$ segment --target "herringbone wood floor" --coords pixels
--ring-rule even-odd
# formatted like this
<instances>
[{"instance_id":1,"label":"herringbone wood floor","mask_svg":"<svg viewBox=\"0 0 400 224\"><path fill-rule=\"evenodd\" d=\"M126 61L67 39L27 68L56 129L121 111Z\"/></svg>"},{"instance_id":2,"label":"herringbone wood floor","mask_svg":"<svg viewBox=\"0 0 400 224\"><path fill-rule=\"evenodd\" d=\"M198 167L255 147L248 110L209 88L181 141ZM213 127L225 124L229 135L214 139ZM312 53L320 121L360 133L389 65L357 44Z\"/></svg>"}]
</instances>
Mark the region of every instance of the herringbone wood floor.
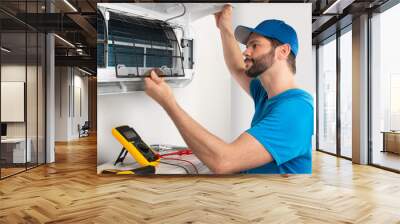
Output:
<instances>
[{"instance_id":1,"label":"herringbone wood floor","mask_svg":"<svg viewBox=\"0 0 400 224\"><path fill-rule=\"evenodd\" d=\"M313 175L291 176L287 178L279 176L226 176L176 177L166 176L160 177L96 176L96 139L92 137L66 144L57 144L56 153L56 163L40 167L7 179L0 181L0 223L172 223L386 223L400 223L400 175L367 166L352 165L350 161L340 159L318 152L314 154Z\"/></svg>"}]
</instances>

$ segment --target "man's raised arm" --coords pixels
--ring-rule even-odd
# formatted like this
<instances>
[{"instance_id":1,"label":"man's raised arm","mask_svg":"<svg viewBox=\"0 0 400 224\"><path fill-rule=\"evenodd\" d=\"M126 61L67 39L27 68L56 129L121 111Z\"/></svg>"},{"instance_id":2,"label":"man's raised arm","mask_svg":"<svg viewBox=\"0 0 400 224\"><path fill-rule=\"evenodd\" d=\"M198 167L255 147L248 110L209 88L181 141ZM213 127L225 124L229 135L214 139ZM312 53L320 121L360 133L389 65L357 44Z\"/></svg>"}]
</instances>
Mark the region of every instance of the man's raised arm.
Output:
<instances>
[{"instance_id":1,"label":"man's raised arm","mask_svg":"<svg viewBox=\"0 0 400 224\"><path fill-rule=\"evenodd\" d=\"M226 64L230 72L235 79L244 90L249 94L249 87L251 78L247 77L245 73L245 65L241 51L237 42L234 36L232 25L232 7L229 5L225 5L223 9L219 12L215 14L216 24L220 31L223 48L224 58Z\"/></svg>"}]
</instances>

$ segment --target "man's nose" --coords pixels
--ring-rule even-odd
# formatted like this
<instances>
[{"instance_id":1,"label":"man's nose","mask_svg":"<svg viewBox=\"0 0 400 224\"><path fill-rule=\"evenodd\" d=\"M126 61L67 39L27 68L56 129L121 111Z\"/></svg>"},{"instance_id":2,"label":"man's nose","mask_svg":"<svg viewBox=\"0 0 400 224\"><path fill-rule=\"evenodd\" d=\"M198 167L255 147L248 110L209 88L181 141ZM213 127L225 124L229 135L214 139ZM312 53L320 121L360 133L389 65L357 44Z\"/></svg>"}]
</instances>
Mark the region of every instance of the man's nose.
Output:
<instances>
[{"instance_id":1,"label":"man's nose","mask_svg":"<svg viewBox=\"0 0 400 224\"><path fill-rule=\"evenodd\" d=\"M250 55L250 53L249 48L247 48L242 52L244 53L242 53L244 57L249 57Z\"/></svg>"}]
</instances>

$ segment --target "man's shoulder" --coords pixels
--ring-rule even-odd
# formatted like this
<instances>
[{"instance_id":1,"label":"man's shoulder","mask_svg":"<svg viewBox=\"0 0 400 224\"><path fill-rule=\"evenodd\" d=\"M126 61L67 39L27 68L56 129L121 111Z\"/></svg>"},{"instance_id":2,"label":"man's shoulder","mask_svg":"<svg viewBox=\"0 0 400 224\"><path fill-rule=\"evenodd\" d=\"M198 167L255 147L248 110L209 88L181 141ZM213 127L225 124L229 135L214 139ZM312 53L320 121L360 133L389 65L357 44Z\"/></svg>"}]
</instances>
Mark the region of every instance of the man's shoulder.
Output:
<instances>
[{"instance_id":1,"label":"man's shoulder","mask_svg":"<svg viewBox=\"0 0 400 224\"><path fill-rule=\"evenodd\" d=\"M280 104L285 105L301 106L301 105L310 107L311 108L315 107L314 106L314 100L312 95L306 91L302 89L290 89L288 93L283 96L280 101Z\"/></svg>"}]
</instances>

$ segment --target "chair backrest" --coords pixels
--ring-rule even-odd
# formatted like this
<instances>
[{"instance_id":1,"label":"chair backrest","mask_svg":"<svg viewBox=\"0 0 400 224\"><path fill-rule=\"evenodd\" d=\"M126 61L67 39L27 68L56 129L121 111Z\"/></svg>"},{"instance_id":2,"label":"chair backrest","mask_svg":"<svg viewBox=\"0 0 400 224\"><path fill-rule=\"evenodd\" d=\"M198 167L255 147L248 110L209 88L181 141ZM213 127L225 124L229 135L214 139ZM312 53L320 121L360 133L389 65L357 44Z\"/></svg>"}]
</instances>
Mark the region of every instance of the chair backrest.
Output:
<instances>
[{"instance_id":1,"label":"chair backrest","mask_svg":"<svg viewBox=\"0 0 400 224\"><path fill-rule=\"evenodd\" d=\"M83 124L82 129L89 129L90 125L89 127L89 121L85 121L84 126Z\"/></svg>"}]
</instances>

